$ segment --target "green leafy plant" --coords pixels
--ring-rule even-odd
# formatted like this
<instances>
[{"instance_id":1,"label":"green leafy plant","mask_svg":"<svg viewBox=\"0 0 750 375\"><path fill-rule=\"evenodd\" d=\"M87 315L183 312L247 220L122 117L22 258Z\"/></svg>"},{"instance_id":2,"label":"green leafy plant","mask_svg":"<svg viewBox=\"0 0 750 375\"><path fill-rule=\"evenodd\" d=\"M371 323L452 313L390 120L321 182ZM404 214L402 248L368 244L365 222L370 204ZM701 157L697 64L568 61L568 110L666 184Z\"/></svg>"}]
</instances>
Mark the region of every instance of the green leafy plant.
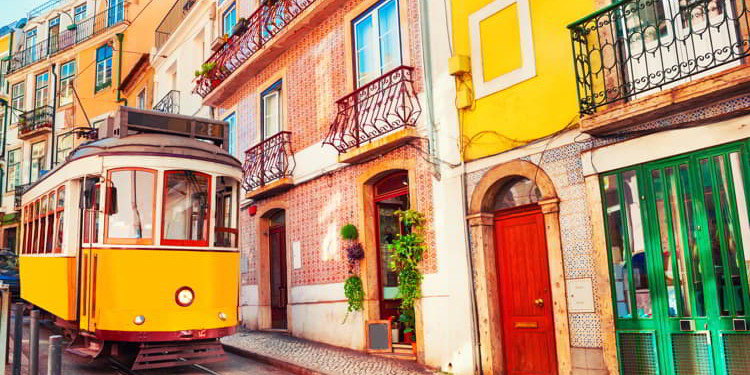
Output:
<instances>
[{"instance_id":1,"label":"green leafy plant","mask_svg":"<svg viewBox=\"0 0 750 375\"><path fill-rule=\"evenodd\" d=\"M398 274L398 285L399 295L402 301L399 309L401 313L399 319L404 325L406 333L414 331L414 302L421 297L421 285L423 278L419 265L422 260L426 247L423 232L424 215L414 210L395 211L395 213L406 229L407 234L397 236L389 245L391 256L389 267Z\"/></svg>"},{"instance_id":2,"label":"green leafy plant","mask_svg":"<svg viewBox=\"0 0 750 375\"><path fill-rule=\"evenodd\" d=\"M199 77L204 76L208 74L216 68L216 63L214 62L209 62L201 65L201 69L195 71L195 74L194 72L196 78Z\"/></svg>"},{"instance_id":3,"label":"green leafy plant","mask_svg":"<svg viewBox=\"0 0 750 375\"><path fill-rule=\"evenodd\" d=\"M359 276L351 275L345 282L344 287L345 295L348 301L348 312L359 311L363 309L364 297L364 292L361 280Z\"/></svg>"},{"instance_id":4,"label":"green leafy plant","mask_svg":"<svg viewBox=\"0 0 750 375\"><path fill-rule=\"evenodd\" d=\"M340 234L343 239L350 240L356 240L358 237L358 231L356 227L352 224L347 224L342 227L340 231Z\"/></svg>"}]
</instances>

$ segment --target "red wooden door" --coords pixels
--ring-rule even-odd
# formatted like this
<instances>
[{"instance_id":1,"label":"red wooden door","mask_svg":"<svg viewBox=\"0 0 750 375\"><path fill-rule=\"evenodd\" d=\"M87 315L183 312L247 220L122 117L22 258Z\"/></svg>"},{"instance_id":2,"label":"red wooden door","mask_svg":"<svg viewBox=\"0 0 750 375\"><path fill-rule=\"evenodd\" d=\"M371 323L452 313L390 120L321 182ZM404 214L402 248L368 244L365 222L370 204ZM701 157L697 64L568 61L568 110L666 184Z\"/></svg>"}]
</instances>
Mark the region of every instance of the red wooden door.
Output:
<instances>
[{"instance_id":1,"label":"red wooden door","mask_svg":"<svg viewBox=\"0 0 750 375\"><path fill-rule=\"evenodd\" d=\"M546 374L557 374L557 367L554 328L544 221L540 208L535 205L498 213L495 219L495 240L497 252L496 262L500 296L499 300L501 313L506 375Z\"/></svg>"},{"instance_id":2,"label":"red wooden door","mask_svg":"<svg viewBox=\"0 0 750 375\"><path fill-rule=\"evenodd\" d=\"M271 296L272 324L272 329L287 329L287 280L286 259L285 236L285 227L281 225L270 228L269 233L270 256Z\"/></svg>"}]
</instances>

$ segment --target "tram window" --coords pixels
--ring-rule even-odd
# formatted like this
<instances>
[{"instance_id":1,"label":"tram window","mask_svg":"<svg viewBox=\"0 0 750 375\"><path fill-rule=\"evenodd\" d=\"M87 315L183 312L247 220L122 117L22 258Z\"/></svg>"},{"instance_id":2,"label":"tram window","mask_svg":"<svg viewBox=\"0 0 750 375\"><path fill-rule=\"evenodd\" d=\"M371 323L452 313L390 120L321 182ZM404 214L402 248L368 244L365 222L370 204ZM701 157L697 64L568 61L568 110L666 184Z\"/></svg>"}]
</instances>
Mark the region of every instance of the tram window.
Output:
<instances>
[{"instance_id":1,"label":"tram window","mask_svg":"<svg viewBox=\"0 0 750 375\"><path fill-rule=\"evenodd\" d=\"M197 172L181 170L182 171L169 171L165 172L163 223L162 244L193 246L208 246L208 221L210 209L210 198L209 193L211 186L211 176Z\"/></svg>"},{"instance_id":2,"label":"tram window","mask_svg":"<svg viewBox=\"0 0 750 375\"><path fill-rule=\"evenodd\" d=\"M57 197L56 212L56 220L57 234L55 239L54 250L55 253L62 253L62 248L64 224L64 209L65 191L65 187L60 187L58 191Z\"/></svg>"},{"instance_id":3,"label":"tram window","mask_svg":"<svg viewBox=\"0 0 750 375\"><path fill-rule=\"evenodd\" d=\"M98 241L99 220L100 190L99 177L95 178L87 178L84 184L84 192L82 202L84 209L84 222L83 243L97 243Z\"/></svg>"},{"instance_id":4,"label":"tram window","mask_svg":"<svg viewBox=\"0 0 750 375\"><path fill-rule=\"evenodd\" d=\"M37 252L41 254L45 253L45 239L47 231L47 205L48 197L44 196L41 200L40 207L38 223L39 227L38 237Z\"/></svg>"},{"instance_id":5,"label":"tram window","mask_svg":"<svg viewBox=\"0 0 750 375\"><path fill-rule=\"evenodd\" d=\"M55 222L55 209L56 193L52 192L49 197L47 211L46 213L47 217L47 231L45 249L45 253L52 253L53 249L53 245Z\"/></svg>"},{"instance_id":6,"label":"tram window","mask_svg":"<svg viewBox=\"0 0 750 375\"><path fill-rule=\"evenodd\" d=\"M155 171L143 169L120 169L109 172L109 182L106 203L107 207L105 229L105 242L127 244L153 244L153 226L154 196L156 175Z\"/></svg>"},{"instance_id":7,"label":"tram window","mask_svg":"<svg viewBox=\"0 0 750 375\"><path fill-rule=\"evenodd\" d=\"M238 183L234 179L227 177L217 177L216 201L217 205L215 213L215 241L214 246L219 247L237 247L237 241L238 233L235 216L236 215L235 196L238 190Z\"/></svg>"}]
</instances>

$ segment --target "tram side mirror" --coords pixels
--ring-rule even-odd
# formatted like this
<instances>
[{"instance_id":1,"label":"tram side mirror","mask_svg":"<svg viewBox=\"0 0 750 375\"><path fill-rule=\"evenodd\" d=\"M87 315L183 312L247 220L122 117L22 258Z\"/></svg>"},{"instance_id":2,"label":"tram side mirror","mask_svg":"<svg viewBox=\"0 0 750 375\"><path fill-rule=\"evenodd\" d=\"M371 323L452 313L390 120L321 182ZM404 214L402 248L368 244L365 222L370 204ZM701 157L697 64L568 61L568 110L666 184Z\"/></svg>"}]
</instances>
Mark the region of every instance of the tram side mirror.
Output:
<instances>
[{"instance_id":1,"label":"tram side mirror","mask_svg":"<svg viewBox=\"0 0 750 375\"><path fill-rule=\"evenodd\" d=\"M118 210L118 203L117 188L113 186L108 186L106 193L106 199L105 214L110 215L117 214Z\"/></svg>"}]
</instances>

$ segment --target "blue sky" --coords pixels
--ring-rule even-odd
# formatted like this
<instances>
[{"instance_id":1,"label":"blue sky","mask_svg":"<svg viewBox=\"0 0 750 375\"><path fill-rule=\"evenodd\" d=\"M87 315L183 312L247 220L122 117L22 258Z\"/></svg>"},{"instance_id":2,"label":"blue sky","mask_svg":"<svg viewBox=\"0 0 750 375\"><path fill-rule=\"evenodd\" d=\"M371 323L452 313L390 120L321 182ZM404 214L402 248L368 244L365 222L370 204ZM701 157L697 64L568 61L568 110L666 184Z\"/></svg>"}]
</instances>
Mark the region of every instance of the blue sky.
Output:
<instances>
[{"instance_id":1,"label":"blue sky","mask_svg":"<svg viewBox=\"0 0 750 375\"><path fill-rule=\"evenodd\" d=\"M45 2L45 0L0 0L0 27L4 26L25 16L28 11Z\"/></svg>"}]
</instances>

